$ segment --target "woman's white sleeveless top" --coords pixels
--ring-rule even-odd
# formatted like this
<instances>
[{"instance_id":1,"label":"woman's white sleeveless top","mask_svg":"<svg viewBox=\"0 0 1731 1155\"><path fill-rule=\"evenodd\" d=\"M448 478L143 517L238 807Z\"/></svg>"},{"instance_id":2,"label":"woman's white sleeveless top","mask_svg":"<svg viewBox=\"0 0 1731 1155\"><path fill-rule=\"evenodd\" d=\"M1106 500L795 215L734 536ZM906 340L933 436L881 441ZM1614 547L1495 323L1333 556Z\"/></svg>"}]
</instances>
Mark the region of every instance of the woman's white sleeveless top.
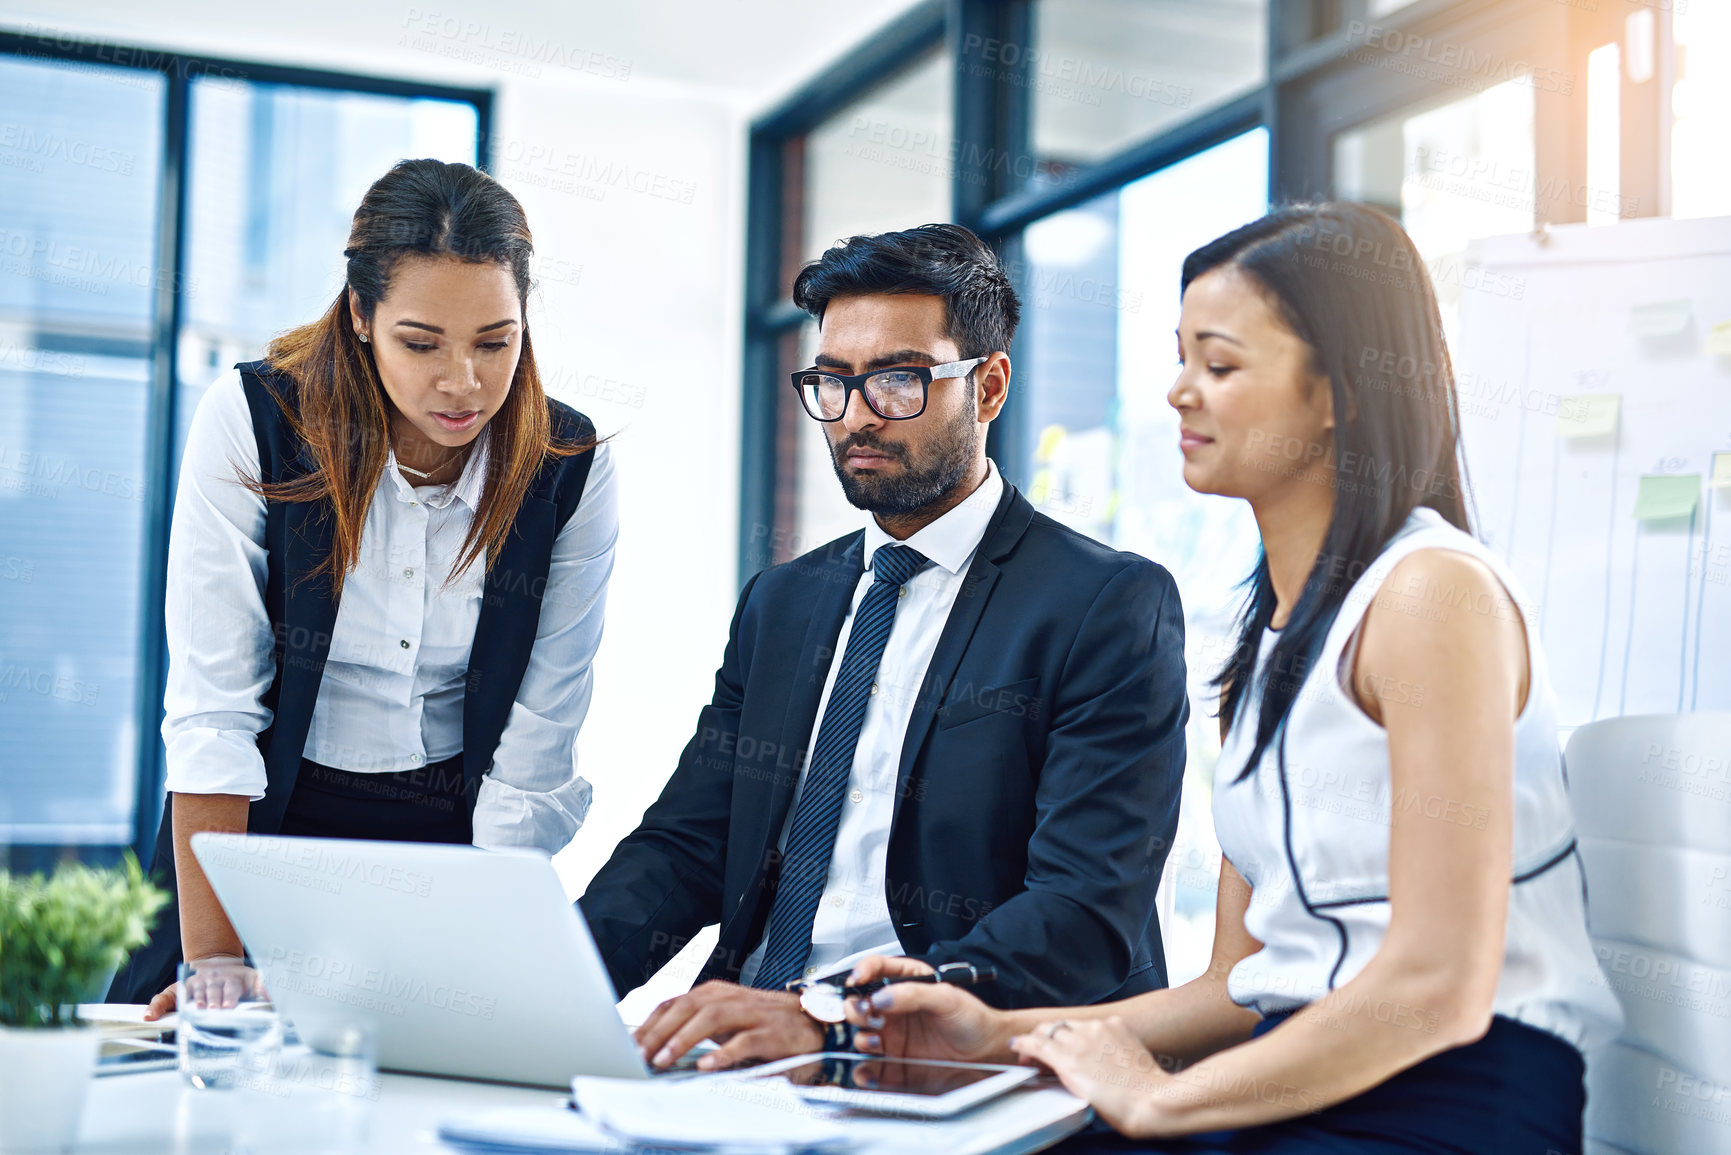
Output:
<instances>
[{"instance_id":1,"label":"woman's white sleeveless top","mask_svg":"<svg viewBox=\"0 0 1731 1155\"><path fill-rule=\"evenodd\" d=\"M1489 815L1456 799L1393 791L1386 731L1363 712L1342 682L1342 658L1394 565L1417 549L1446 549L1476 556L1500 579L1522 613L1530 664L1528 701L1515 726L1513 868L1503 967L1494 1012L1548 1031L1583 1049L1613 1036L1621 1023L1620 1009L1597 967L1586 926L1584 890L1555 718L1554 698L1530 609L1510 571L1488 549L1429 509L1418 509L1351 588L1314 664L1306 671L1284 728L1251 774L1237 781L1254 742L1257 702L1245 703L1223 745L1215 775L1213 816L1222 852L1253 888L1245 929L1266 946L1235 966L1228 981L1231 999L1266 1014L1302 1006L1351 980L1379 949L1388 924L1389 835L1394 812L1422 813L1433 819L1483 827ZM1400 610L1436 615L1492 612L1463 589L1398 590ZM1422 684L1383 686L1384 697L1422 699ZM1279 635L1270 630L1262 641L1259 670ZM1419 1027L1426 1012L1394 1009Z\"/></svg>"}]
</instances>

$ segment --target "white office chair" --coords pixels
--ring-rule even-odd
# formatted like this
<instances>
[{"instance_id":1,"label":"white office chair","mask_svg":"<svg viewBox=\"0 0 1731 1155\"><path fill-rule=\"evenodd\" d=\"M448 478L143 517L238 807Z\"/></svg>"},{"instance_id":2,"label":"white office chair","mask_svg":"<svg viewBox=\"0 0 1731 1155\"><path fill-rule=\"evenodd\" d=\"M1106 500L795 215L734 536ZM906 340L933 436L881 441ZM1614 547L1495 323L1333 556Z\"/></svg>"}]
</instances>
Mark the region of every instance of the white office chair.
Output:
<instances>
[{"instance_id":1,"label":"white office chair","mask_svg":"<svg viewBox=\"0 0 1731 1155\"><path fill-rule=\"evenodd\" d=\"M1588 893L1589 924L1602 972L1620 1000L1627 1021L1620 1037L1588 1056L1587 1151L1661 1155L1731 1151L1731 712L1619 717L1585 725L1572 733L1565 754Z\"/></svg>"}]
</instances>

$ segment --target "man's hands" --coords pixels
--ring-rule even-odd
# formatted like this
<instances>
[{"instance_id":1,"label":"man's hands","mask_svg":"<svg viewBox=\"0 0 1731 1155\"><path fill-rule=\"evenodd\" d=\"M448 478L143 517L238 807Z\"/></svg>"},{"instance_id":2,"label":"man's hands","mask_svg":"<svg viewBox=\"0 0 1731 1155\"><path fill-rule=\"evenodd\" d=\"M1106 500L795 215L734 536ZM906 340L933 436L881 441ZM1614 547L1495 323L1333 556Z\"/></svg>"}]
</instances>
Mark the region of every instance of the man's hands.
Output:
<instances>
[{"instance_id":1,"label":"man's hands","mask_svg":"<svg viewBox=\"0 0 1731 1155\"><path fill-rule=\"evenodd\" d=\"M712 1039L721 1046L696 1061L698 1069L708 1071L820 1051L823 1043L823 1029L802 1010L796 993L758 990L720 981L711 981L657 1007L634 1036L648 1062L656 1068L668 1068L700 1041Z\"/></svg>"}]
</instances>

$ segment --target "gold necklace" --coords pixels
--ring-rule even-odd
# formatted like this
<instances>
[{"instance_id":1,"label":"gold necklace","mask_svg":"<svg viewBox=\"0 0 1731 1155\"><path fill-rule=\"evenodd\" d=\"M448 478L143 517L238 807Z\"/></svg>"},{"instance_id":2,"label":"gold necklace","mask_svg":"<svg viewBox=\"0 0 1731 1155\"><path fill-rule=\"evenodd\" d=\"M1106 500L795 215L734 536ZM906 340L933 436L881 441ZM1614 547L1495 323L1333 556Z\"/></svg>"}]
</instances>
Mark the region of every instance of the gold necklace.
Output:
<instances>
[{"instance_id":1,"label":"gold necklace","mask_svg":"<svg viewBox=\"0 0 1731 1155\"><path fill-rule=\"evenodd\" d=\"M399 469L421 479L429 484L445 485L454 483L455 478L448 482L431 482L430 478L445 467L441 465L430 471L422 471L406 465L399 458L396 464ZM463 466L467 459L467 453L465 453L462 461L458 466L458 476L460 476Z\"/></svg>"}]
</instances>

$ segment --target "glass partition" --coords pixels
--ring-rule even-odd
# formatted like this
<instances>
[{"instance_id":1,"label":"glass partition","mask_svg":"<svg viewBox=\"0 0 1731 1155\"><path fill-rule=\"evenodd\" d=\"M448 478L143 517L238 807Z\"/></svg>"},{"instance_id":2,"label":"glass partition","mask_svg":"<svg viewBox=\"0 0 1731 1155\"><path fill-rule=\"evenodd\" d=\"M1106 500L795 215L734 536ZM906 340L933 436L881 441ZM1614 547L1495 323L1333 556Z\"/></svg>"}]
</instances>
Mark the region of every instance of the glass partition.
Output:
<instances>
[{"instance_id":1,"label":"glass partition","mask_svg":"<svg viewBox=\"0 0 1731 1155\"><path fill-rule=\"evenodd\" d=\"M118 845L132 841L136 774L137 658L146 491L146 416L150 387L152 309L159 282L156 245L164 82L158 75L95 67L71 68L14 57L0 61L0 322L0 721L7 787L0 795L0 843Z\"/></svg>"}]
</instances>

